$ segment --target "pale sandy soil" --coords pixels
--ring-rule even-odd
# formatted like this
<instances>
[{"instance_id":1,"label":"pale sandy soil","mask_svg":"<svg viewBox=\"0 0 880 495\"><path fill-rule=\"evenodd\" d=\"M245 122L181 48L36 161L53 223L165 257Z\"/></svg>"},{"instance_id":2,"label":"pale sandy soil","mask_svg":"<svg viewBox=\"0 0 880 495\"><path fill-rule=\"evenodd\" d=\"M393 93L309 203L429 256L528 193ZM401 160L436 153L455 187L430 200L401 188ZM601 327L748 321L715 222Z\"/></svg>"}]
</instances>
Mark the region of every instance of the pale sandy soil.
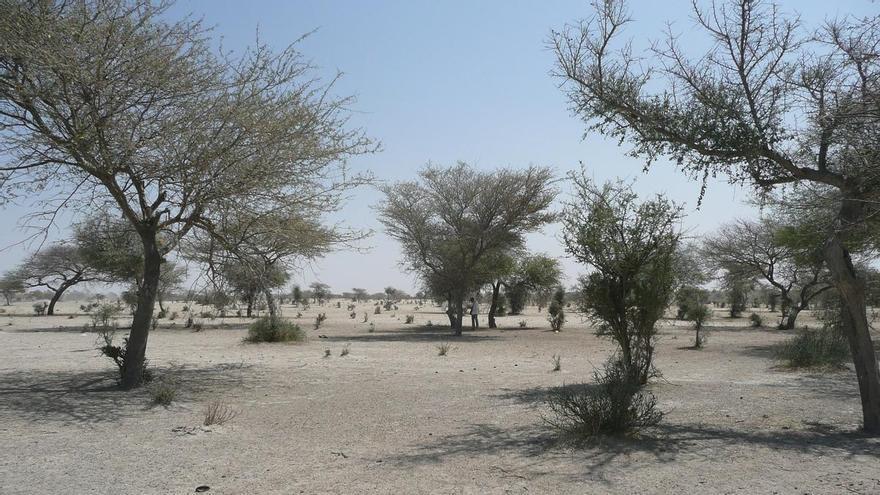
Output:
<instances>
[{"instance_id":1,"label":"pale sandy soil","mask_svg":"<svg viewBox=\"0 0 880 495\"><path fill-rule=\"evenodd\" d=\"M770 346L788 337L786 332L745 328L746 321L716 317L706 349L690 350L692 331L683 324L664 323L656 364L665 376L651 387L667 415L662 424L637 439L614 439L580 450L559 445L542 421L544 389L590 379L592 367L607 358L614 346L575 318L560 335L548 332L544 318L531 308L528 330L517 327L521 317L500 318L502 329L473 331L458 339L449 338L438 308L414 312L408 303L393 314L372 315L372 305L359 304L357 320L350 320L344 305L313 306L297 321L310 332L307 343L243 345L244 321L233 319L205 321L207 329L197 334L164 319L150 338L148 357L157 374L179 381L179 399L168 408L150 406L147 391L123 392L114 389L114 369L94 351L95 335L80 330L87 318L0 316L0 494L186 494L200 485L210 485L209 494L368 493L498 493L761 493L800 494L880 493L880 442L855 433L861 414L853 372L816 373L776 369ZM199 429L206 404L219 398L240 412L236 418L222 427ZM329 319L318 332L310 327L318 310L327 313ZM444 339L454 343L448 357L437 356L436 344ZM551 372L551 356L562 355L562 372ZM373 334L361 320L365 309L376 326ZM8 309L25 315L31 307L24 304ZM63 303L60 312L72 312L79 303ZM416 313L415 325L403 324L407 313ZM294 316L298 310L285 306L285 315ZM345 345L351 354L339 357Z\"/></svg>"}]
</instances>

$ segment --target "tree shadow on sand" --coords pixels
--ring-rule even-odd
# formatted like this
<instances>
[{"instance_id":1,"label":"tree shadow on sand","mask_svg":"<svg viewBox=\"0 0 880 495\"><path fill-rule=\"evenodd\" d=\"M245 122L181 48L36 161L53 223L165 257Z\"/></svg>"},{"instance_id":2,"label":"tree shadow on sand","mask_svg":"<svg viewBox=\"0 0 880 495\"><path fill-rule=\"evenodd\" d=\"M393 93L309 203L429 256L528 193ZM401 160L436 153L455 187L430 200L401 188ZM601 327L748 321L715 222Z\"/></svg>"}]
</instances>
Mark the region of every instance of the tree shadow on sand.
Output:
<instances>
[{"instance_id":1,"label":"tree shadow on sand","mask_svg":"<svg viewBox=\"0 0 880 495\"><path fill-rule=\"evenodd\" d=\"M645 430L636 436L602 437L577 444L560 437L547 424L522 425L472 424L460 432L432 437L390 460L402 467L440 463L452 458L459 457L488 465L500 458L507 463L505 473L514 469L517 477L528 479L545 474L582 479L585 475L594 480L604 480L609 469L616 471L647 463L675 463L682 454L720 462L741 456L743 449L758 448L808 456L866 456L880 458L880 438L873 438L857 432L841 430L833 425L805 422L803 429L741 429L709 424L682 424L667 419L659 425ZM505 389L493 397L509 406L511 401L537 408L542 406L550 390L546 388Z\"/></svg>"},{"instance_id":2,"label":"tree shadow on sand","mask_svg":"<svg viewBox=\"0 0 880 495\"><path fill-rule=\"evenodd\" d=\"M474 342L500 340L505 337L496 335L487 335L465 330L461 336L454 335L452 330L447 327L428 326L414 326L409 327L358 334L332 335L324 337L318 337L322 340L330 342L336 341L355 342L409 342L418 343L447 341L454 342Z\"/></svg>"},{"instance_id":3,"label":"tree shadow on sand","mask_svg":"<svg viewBox=\"0 0 880 495\"><path fill-rule=\"evenodd\" d=\"M137 415L147 408L151 407L146 388L130 391L120 390L117 385L115 370L97 371L70 371L16 370L0 372L0 417L14 417L37 423L84 424L106 423ZM242 363L222 363L213 366L196 368L178 367L151 368L158 377L174 379L179 391L179 396L187 400L196 399L206 393L214 394L247 384L252 378L245 375L243 371L251 367Z\"/></svg>"}]
</instances>

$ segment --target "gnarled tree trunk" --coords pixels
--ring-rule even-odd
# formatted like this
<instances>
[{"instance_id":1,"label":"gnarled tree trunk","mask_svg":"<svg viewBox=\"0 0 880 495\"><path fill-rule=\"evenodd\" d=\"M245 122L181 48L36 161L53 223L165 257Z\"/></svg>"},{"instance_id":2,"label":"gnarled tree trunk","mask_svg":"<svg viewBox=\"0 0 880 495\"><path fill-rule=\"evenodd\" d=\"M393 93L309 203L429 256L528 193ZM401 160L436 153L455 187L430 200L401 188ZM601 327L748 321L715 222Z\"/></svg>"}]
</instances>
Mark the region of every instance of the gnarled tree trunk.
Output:
<instances>
[{"instance_id":1,"label":"gnarled tree trunk","mask_svg":"<svg viewBox=\"0 0 880 495\"><path fill-rule=\"evenodd\" d=\"M60 299L64 292L70 287L74 285L79 282L79 278L75 278L64 282L55 291L48 305L46 315L49 316L54 316L54 309L56 304Z\"/></svg>"},{"instance_id":2,"label":"gnarled tree trunk","mask_svg":"<svg viewBox=\"0 0 880 495\"><path fill-rule=\"evenodd\" d=\"M491 303L488 315L488 324L489 328L497 328L495 317L501 284L501 282L499 281L492 285L493 289Z\"/></svg>"},{"instance_id":3,"label":"gnarled tree trunk","mask_svg":"<svg viewBox=\"0 0 880 495\"><path fill-rule=\"evenodd\" d=\"M867 318L864 281L857 276L849 253L839 236L836 232L826 241L823 252L825 260L841 298L842 327L849 344L858 381L863 415L863 427L866 432L880 435L880 373L874 350ZM840 218L844 227L851 226L862 220L860 206L855 200L845 200L841 210Z\"/></svg>"},{"instance_id":4,"label":"gnarled tree trunk","mask_svg":"<svg viewBox=\"0 0 880 495\"><path fill-rule=\"evenodd\" d=\"M278 312L277 305L275 301L274 297L270 289L265 289L264 294L266 299L268 312L271 318L275 318Z\"/></svg>"},{"instance_id":5,"label":"gnarled tree trunk","mask_svg":"<svg viewBox=\"0 0 880 495\"><path fill-rule=\"evenodd\" d=\"M134 314L127 344L121 386L125 389L130 389L141 385L143 379L145 356L149 332L158 290L162 257L158 247L156 230L145 228L140 233L144 249L144 270L142 283L138 291L137 300L137 307Z\"/></svg>"},{"instance_id":6,"label":"gnarled tree trunk","mask_svg":"<svg viewBox=\"0 0 880 495\"><path fill-rule=\"evenodd\" d=\"M456 310L455 321L453 326L456 336L462 335L463 325L463 320L464 298L463 294L459 294L455 296L455 306Z\"/></svg>"}]
</instances>

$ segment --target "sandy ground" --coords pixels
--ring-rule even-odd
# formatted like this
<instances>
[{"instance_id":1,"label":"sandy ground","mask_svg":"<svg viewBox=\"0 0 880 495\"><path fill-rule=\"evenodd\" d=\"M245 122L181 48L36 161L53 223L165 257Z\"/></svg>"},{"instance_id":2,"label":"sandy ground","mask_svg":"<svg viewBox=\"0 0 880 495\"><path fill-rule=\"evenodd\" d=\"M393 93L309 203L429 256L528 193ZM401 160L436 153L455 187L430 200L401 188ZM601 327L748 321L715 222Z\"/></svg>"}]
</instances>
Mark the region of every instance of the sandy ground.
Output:
<instances>
[{"instance_id":1,"label":"sandy ground","mask_svg":"<svg viewBox=\"0 0 880 495\"><path fill-rule=\"evenodd\" d=\"M531 328L519 329L520 317L499 318L501 329L470 332L458 339L450 338L438 308L415 311L406 303L395 313L372 314L372 304L360 303L357 319L350 319L344 305L313 306L297 321L310 332L308 342L295 344L242 344L246 319L204 320L206 330L196 333L182 328L182 319L166 321L150 337L148 359L158 375L175 379L179 385L178 400L169 407L151 406L147 391L122 392L115 389L112 365L94 351L96 334L82 331L86 316L68 317L80 303L64 302L55 317L31 317L28 303L6 309L0 317L0 484L1 494L186 494L205 484L209 494L370 493L515 493L752 493L807 494L880 493L880 440L859 436L860 406L853 372L816 373L777 369L770 346L790 336L785 331L747 329L745 319L714 318L706 349L690 350L692 330L684 324L664 323L656 363L665 377L651 386L666 416L662 425L635 439L611 439L580 450L559 445L542 421L545 388L590 379L592 367L604 361L614 347L575 317L562 333L554 334L533 307L526 318ZM200 429L206 404L220 399L239 412L229 424ZM328 319L319 330L311 330L316 312L327 312ZM453 348L445 358L436 354L440 341L451 341ZM562 355L562 371L551 372L553 354ZM405 314L415 314L415 324L404 324ZM376 329L361 321L365 310ZM285 306L284 315L293 317L298 310Z\"/></svg>"}]
</instances>

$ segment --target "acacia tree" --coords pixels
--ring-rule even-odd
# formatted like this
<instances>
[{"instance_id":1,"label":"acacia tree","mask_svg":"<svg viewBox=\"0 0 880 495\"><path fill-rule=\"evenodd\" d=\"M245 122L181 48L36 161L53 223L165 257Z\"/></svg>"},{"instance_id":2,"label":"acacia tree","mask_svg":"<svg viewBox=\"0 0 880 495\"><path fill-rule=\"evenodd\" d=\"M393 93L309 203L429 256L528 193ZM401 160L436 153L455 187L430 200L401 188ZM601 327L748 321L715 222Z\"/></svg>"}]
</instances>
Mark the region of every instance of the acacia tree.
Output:
<instances>
[{"instance_id":1,"label":"acacia tree","mask_svg":"<svg viewBox=\"0 0 880 495\"><path fill-rule=\"evenodd\" d=\"M352 290L353 298L355 302L360 302L364 301L368 299L368 294L366 289L360 288L353 288Z\"/></svg>"},{"instance_id":2,"label":"acacia tree","mask_svg":"<svg viewBox=\"0 0 880 495\"><path fill-rule=\"evenodd\" d=\"M630 19L623 1L610 0L596 3L596 16L551 35L557 61L557 75L561 77L574 109L592 129L633 145L632 153L649 158L667 157L689 176L705 180L722 173L732 181L750 184L761 193L784 184L807 183L835 192L836 217L826 228L822 254L841 298L841 318L853 358L862 400L864 430L880 434L880 376L866 317L865 285L851 260L853 241L875 221L880 179L877 169L880 156L880 15L861 19L846 17L811 30L801 28L797 16L788 17L771 4L754 0L729 0L711 4L707 11L694 4L695 21L709 40L707 52L689 58L679 36L670 31L666 39L654 43L647 58L633 53L631 44L618 41Z\"/></svg>"},{"instance_id":3,"label":"acacia tree","mask_svg":"<svg viewBox=\"0 0 880 495\"><path fill-rule=\"evenodd\" d=\"M11 301L13 296L18 293L24 292L25 286L22 274L19 270L14 269L4 273L0 279L0 293L2 293L6 302L6 306L11 305Z\"/></svg>"},{"instance_id":4,"label":"acacia tree","mask_svg":"<svg viewBox=\"0 0 880 495\"><path fill-rule=\"evenodd\" d=\"M580 309L598 324L598 334L610 336L619 347L619 360L631 384L644 385L653 373L653 357L657 331L655 326L670 303L676 283L675 260L680 235L676 230L681 217L681 208L662 196L640 202L630 186L619 181L599 187L583 174L572 174L571 179L574 184L574 197L567 203L563 217L563 239L567 252L580 262L595 270L581 279Z\"/></svg>"},{"instance_id":5,"label":"acacia tree","mask_svg":"<svg viewBox=\"0 0 880 495\"><path fill-rule=\"evenodd\" d=\"M768 219L760 221L738 220L720 227L718 231L704 240L702 252L711 265L717 270L726 272L727 276L734 279L744 279L760 277L778 291L782 306L782 320L779 324L779 329L794 329L798 314L818 295L831 288L823 261L815 246L799 249L780 235L785 228Z\"/></svg>"},{"instance_id":6,"label":"acacia tree","mask_svg":"<svg viewBox=\"0 0 880 495\"><path fill-rule=\"evenodd\" d=\"M88 209L108 207L134 228L143 247L142 279L126 350L121 385L127 389L141 384L148 337L163 261L193 229L222 237L217 214L247 219L272 211L326 212L338 207L345 191L364 182L364 177L350 174L344 164L345 158L375 149L361 131L347 129L347 107L352 100L330 95L332 84L322 86L293 44L277 53L260 44L235 56L215 51L201 23L188 19L177 22L166 19L170 2L146 0L87 0L76 2L0 2L0 154L5 162L0 169L3 200L43 190L62 191L60 201L47 203L49 214L66 205Z\"/></svg>"},{"instance_id":7,"label":"acacia tree","mask_svg":"<svg viewBox=\"0 0 880 495\"><path fill-rule=\"evenodd\" d=\"M538 291L552 291L560 285L561 271L557 260L544 255L535 255L522 252L517 252L512 254L503 253L489 258L486 270L490 274L489 278L492 291L492 297L488 315L489 328L496 328L495 317L502 286L505 295L510 304L510 314L519 314L522 310L529 294Z\"/></svg>"},{"instance_id":8,"label":"acacia tree","mask_svg":"<svg viewBox=\"0 0 880 495\"><path fill-rule=\"evenodd\" d=\"M24 283L27 287L45 287L53 292L45 314L49 316L54 315L55 306L65 292L70 288L81 283L97 281L108 281L108 277L102 273L99 268L89 263L88 256L84 255L82 247L71 243L56 243L35 253L25 260L17 270Z\"/></svg>"},{"instance_id":9,"label":"acacia tree","mask_svg":"<svg viewBox=\"0 0 880 495\"><path fill-rule=\"evenodd\" d=\"M555 216L547 211L556 193L552 183L552 174L549 169L531 166L524 169L502 169L491 172L481 172L462 162L454 166L446 168L429 165L419 172L420 181L406 181L384 186L385 200L378 206L379 216L389 235L401 243L406 265L421 276L432 294L442 294L447 298L450 320L456 335L461 335L465 295L487 281L479 265L489 256L521 247L524 242L524 235L553 220Z\"/></svg>"},{"instance_id":10,"label":"acacia tree","mask_svg":"<svg viewBox=\"0 0 880 495\"><path fill-rule=\"evenodd\" d=\"M323 304L327 298L329 293L330 286L324 283L315 281L309 285L315 303Z\"/></svg>"}]
</instances>

